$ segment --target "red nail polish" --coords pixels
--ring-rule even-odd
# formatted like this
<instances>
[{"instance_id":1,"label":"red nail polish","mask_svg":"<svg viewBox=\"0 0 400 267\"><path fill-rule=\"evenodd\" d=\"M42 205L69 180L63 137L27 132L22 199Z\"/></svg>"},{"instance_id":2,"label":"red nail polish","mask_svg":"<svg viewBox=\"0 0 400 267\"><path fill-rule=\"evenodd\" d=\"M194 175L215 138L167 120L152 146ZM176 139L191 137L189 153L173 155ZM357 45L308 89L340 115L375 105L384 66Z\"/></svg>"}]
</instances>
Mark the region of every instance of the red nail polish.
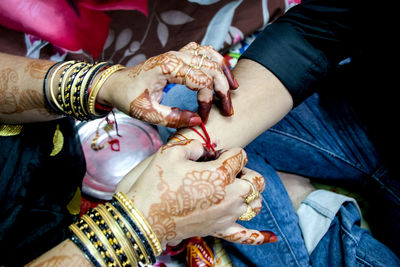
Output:
<instances>
[{"instance_id":1,"label":"red nail polish","mask_svg":"<svg viewBox=\"0 0 400 267\"><path fill-rule=\"evenodd\" d=\"M276 234L270 231L260 231L263 236L264 236L264 240L263 244L268 243L273 243L277 241L277 237Z\"/></svg>"},{"instance_id":2,"label":"red nail polish","mask_svg":"<svg viewBox=\"0 0 400 267\"><path fill-rule=\"evenodd\" d=\"M190 117L189 123L189 127L191 127L196 126L201 124L202 120L200 117L192 117L191 119Z\"/></svg>"}]
</instances>

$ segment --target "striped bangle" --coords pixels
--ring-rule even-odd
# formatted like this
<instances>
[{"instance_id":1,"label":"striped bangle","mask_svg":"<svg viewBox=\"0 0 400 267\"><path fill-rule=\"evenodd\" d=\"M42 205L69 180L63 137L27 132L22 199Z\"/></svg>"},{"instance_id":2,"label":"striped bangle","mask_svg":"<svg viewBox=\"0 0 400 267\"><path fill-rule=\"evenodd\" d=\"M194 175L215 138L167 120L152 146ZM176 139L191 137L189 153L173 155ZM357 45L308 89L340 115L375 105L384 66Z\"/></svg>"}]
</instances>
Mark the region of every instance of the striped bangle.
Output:
<instances>
[{"instance_id":1,"label":"striped bangle","mask_svg":"<svg viewBox=\"0 0 400 267\"><path fill-rule=\"evenodd\" d=\"M161 244L153 230L139 210L137 210L131 201L121 192L117 192L114 196L115 198L128 214L132 216L132 218L136 223L144 234L148 240L156 256L160 255L162 253L162 249Z\"/></svg>"}]
</instances>

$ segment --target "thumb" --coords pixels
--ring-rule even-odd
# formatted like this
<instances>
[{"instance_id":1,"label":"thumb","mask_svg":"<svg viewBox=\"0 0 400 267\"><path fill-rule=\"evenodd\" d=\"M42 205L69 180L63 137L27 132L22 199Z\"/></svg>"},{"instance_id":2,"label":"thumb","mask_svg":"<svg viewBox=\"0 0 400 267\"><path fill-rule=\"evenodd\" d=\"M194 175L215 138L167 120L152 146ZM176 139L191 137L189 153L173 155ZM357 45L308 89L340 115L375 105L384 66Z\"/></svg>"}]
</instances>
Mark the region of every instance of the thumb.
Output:
<instances>
[{"instance_id":1,"label":"thumb","mask_svg":"<svg viewBox=\"0 0 400 267\"><path fill-rule=\"evenodd\" d=\"M242 244L259 245L269 243L273 243L277 241L277 237L276 234L270 231L261 231L248 229L236 223L224 230L216 233L214 236L220 238L227 240L227 241Z\"/></svg>"},{"instance_id":2,"label":"thumb","mask_svg":"<svg viewBox=\"0 0 400 267\"><path fill-rule=\"evenodd\" d=\"M190 127L200 125L202 121L200 117L197 113L187 110L183 110L175 107L171 107L159 104L158 102L146 97L133 102L130 107L129 115L135 118L152 124L174 128Z\"/></svg>"}]
</instances>

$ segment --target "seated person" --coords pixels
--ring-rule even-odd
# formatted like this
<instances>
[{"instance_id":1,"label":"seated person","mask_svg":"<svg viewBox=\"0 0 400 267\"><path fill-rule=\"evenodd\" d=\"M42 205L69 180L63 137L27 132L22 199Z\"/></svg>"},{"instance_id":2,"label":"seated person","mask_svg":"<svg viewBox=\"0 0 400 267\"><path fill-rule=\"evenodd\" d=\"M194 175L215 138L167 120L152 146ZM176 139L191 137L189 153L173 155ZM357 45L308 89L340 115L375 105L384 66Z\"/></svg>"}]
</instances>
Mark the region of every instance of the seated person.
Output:
<instances>
[{"instance_id":1,"label":"seated person","mask_svg":"<svg viewBox=\"0 0 400 267\"><path fill-rule=\"evenodd\" d=\"M268 228L277 234L278 242L265 246L247 246L225 245L236 266L265 266L265 262L272 266L314 266L367 264L375 266L399 265L398 236L399 196L393 154L393 129L394 99L387 66L381 61L380 50L371 41L364 25L375 13L366 5L354 6L348 1L331 2L322 0L310 1L305 0L266 28L244 54L233 71L240 87L231 95L235 114L229 118L220 116L217 110L212 111L206 125L211 140L217 144L217 148L245 147L249 158L248 166L262 174L266 180L266 189L263 194L263 208L258 216L244 225L259 228ZM292 192L296 188L290 187L293 176L288 176L282 172L291 173L357 190L369 201L368 220L373 235L360 227L361 213L353 200L325 191L316 191L310 184L299 192ZM181 100L186 108L195 110L186 94L177 87L168 91L173 101L166 96L163 103L176 106ZM181 129L175 138L200 138L198 134L190 129ZM298 198L295 202L296 213L288 195ZM128 179L120 184L121 191ZM383 93L377 93L376 88L380 88Z\"/></svg>"},{"instance_id":2,"label":"seated person","mask_svg":"<svg viewBox=\"0 0 400 267\"><path fill-rule=\"evenodd\" d=\"M172 127L195 126L203 121L197 113L159 105L160 97L167 82L183 83L199 92L200 114L205 121L211 107L212 91L216 90L222 101L222 112L227 115L233 115L229 93L230 87L237 87L229 69L224 69L223 57L210 47L203 47L203 55L197 55L192 51L194 44L190 44L179 51L173 51L151 58L139 65L128 69L120 65L111 65L105 62L93 64L74 61L54 62L0 54L2 84L0 90L2 133L8 132L8 136L3 135L0 139L2 146L1 160L2 206L0 219L1 233L1 248L4 253L0 263L8 266L25 264L68 237L68 227L74 219L68 212L66 206L81 183L85 170L84 159L73 120L87 120L105 116L114 107L146 122ZM122 216L98 208L102 220L98 221L91 212L82 224L69 227L75 235L32 264L59 263L69 265L73 262L100 264L120 261L115 253L132 263L139 260L149 264L154 262L154 258L169 241L175 243L192 236L225 234L226 229L235 228L239 232L248 232L258 235L257 243L276 242L275 236L267 231L247 230L235 223L248 209L247 198L254 192L252 182L255 178L263 182L263 176L243 167L248 160L242 149L234 149L223 151L218 159L204 163L195 163L204 153L204 147L197 141L187 141L163 147L152 164L155 168L144 177L144 188L139 188L139 182L123 191L127 194L116 198L120 203L110 203ZM129 245L127 238L135 232L143 237L135 241L142 253L154 256L143 260ZM109 244L93 223L100 223L104 218L109 231L107 239L113 234L117 241ZM183 197L190 202L179 209L163 210L164 205L172 205L170 197ZM131 216L131 198L135 198L135 206L143 213L154 212L156 217ZM220 189L210 196L204 196L198 184L207 185L207 181ZM258 195L251 199L254 210L260 211L261 201ZM63 137L61 145L54 141L55 132ZM163 187L169 188L167 199L159 191ZM168 232L157 231L160 227L171 226ZM193 72L192 63L203 66ZM125 230L128 225L144 229ZM213 180L203 181L203 176L209 175ZM177 168L177 160L181 161L182 169ZM181 183L192 180L193 186ZM102 249L100 257L94 248ZM177 199L176 205L180 206L182 199ZM236 206L234 210L227 209L228 206ZM151 247L143 246L148 241ZM144 231L153 228L154 232ZM150 184L151 190L145 189ZM120 235L122 230L126 237ZM195 216L200 216L203 222Z\"/></svg>"}]
</instances>

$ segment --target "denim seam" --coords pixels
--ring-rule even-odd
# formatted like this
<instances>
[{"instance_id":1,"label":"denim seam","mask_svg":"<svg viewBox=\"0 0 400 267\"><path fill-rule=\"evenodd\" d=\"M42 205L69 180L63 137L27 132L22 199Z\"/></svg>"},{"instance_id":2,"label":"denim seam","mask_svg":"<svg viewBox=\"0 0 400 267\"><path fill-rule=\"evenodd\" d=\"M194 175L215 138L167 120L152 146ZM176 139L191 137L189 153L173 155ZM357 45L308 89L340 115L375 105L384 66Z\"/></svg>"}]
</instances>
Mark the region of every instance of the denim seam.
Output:
<instances>
[{"instance_id":1,"label":"denim seam","mask_svg":"<svg viewBox=\"0 0 400 267\"><path fill-rule=\"evenodd\" d=\"M342 157L331 151L327 150L308 141L297 136L272 128L270 128L269 131L277 133L288 137L293 138L311 146L323 152L328 154L328 155L339 159L351 166L357 169L363 173L367 175L369 175L369 173L368 172L363 170L359 165L348 160Z\"/></svg>"},{"instance_id":2,"label":"denim seam","mask_svg":"<svg viewBox=\"0 0 400 267\"><path fill-rule=\"evenodd\" d=\"M333 220L334 216L332 214L331 210L327 208L326 208L318 203L314 201L307 199L301 202L311 207L317 212L331 220Z\"/></svg>"},{"instance_id":3,"label":"denim seam","mask_svg":"<svg viewBox=\"0 0 400 267\"><path fill-rule=\"evenodd\" d=\"M280 233L284 240L284 241L289 249L292 256L294 260L297 265L297 266L301 266L297 259L296 255L294 253L290 243L287 239L285 235L281 229L277 221L276 220L275 216L272 212L272 211L269 206L267 202L261 194L263 204L265 205L268 210L269 214L270 213L275 225L276 225Z\"/></svg>"},{"instance_id":4,"label":"denim seam","mask_svg":"<svg viewBox=\"0 0 400 267\"><path fill-rule=\"evenodd\" d=\"M356 255L356 260L358 260L358 261L363 263L365 265L373 267L374 265L371 264L363 259Z\"/></svg>"},{"instance_id":5,"label":"denim seam","mask_svg":"<svg viewBox=\"0 0 400 267\"><path fill-rule=\"evenodd\" d=\"M391 194L396 200L400 202L400 197L394 192L389 188L391 187L386 186L386 185L383 181L382 183L381 179L376 175L382 173L382 166L380 166L371 176L371 177L387 190L389 194Z\"/></svg>"},{"instance_id":6,"label":"denim seam","mask_svg":"<svg viewBox=\"0 0 400 267\"><path fill-rule=\"evenodd\" d=\"M342 224L341 228L344 233L351 239L352 239L356 246L358 246L358 242L354 236L352 235L351 234Z\"/></svg>"}]
</instances>

